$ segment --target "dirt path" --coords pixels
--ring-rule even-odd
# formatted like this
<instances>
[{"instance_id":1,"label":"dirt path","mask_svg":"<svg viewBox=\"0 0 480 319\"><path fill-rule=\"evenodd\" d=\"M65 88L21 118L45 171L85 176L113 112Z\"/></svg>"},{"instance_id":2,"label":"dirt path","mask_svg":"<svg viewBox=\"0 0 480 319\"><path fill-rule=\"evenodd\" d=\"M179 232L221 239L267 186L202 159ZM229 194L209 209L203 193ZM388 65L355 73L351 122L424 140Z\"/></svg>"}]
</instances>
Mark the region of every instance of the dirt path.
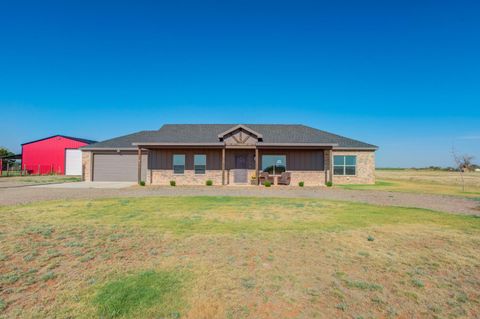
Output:
<instances>
[{"instance_id":1,"label":"dirt path","mask_svg":"<svg viewBox=\"0 0 480 319\"><path fill-rule=\"evenodd\" d=\"M480 215L480 202L459 197L436 195L364 190L347 190L332 188L311 188L307 187L303 188L292 187L284 188L228 187L142 187L136 186L122 189L74 189L52 188L37 188L29 187L0 189L0 205L8 205L28 203L37 201L69 199L88 199L112 197L173 196L249 196L272 197L311 198L360 202L378 205L410 207L424 208L438 211L462 214Z\"/></svg>"}]
</instances>

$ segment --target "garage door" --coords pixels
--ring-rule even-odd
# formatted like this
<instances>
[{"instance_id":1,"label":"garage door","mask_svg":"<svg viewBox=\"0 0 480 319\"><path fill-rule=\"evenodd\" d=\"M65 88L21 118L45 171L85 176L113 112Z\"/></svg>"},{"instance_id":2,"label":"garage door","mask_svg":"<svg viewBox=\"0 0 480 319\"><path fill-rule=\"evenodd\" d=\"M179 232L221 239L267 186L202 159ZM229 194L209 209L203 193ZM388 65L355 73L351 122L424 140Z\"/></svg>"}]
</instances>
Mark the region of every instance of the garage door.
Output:
<instances>
[{"instance_id":1,"label":"garage door","mask_svg":"<svg viewBox=\"0 0 480 319\"><path fill-rule=\"evenodd\" d=\"M66 149L65 158L65 175L82 175L82 155L81 150L77 149Z\"/></svg>"},{"instance_id":2,"label":"garage door","mask_svg":"<svg viewBox=\"0 0 480 319\"><path fill-rule=\"evenodd\" d=\"M137 154L133 153L117 153L113 154L94 154L93 161L93 181L137 181ZM142 155L142 180L145 180L146 173L147 155Z\"/></svg>"}]
</instances>

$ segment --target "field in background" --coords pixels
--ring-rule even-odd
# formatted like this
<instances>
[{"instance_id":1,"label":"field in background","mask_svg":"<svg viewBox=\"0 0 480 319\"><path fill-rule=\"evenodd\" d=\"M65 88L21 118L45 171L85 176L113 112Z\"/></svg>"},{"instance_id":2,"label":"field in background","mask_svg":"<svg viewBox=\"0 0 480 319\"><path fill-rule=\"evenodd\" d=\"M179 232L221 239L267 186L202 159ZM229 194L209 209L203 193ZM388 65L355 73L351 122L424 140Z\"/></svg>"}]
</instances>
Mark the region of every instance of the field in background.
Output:
<instances>
[{"instance_id":1,"label":"field in background","mask_svg":"<svg viewBox=\"0 0 480 319\"><path fill-rule=\"evenodd\" d=\"M21 318L50 317L90 318L94 317L145 318L404 318L420 317L471 318L480 316L480 259L478 252L480 241L480 218L432 212L426 210L377 206L354 203L299 199L206 197L167 198L113 199L47 202L9 207L0 207L0 263L0 316Z\"/></svg>"},{"instance_id":2,"label":"field in background","mask_svg":"<svg viewBox=\"0 0 480 319\"><path fill-rule=\"evenodd\" d=\"M374 185L340 185L340 187L347 189L376 190L396 191L403 192L425 193L449 195L462 196L467 197L480 198L480 172L464 173L465 185L465 192L462 191L462 182L460 173L456 172L425 170L419 170L407 169L403 170L391 169L376 170L377 183Z\"/></svg>"}]
</instances>

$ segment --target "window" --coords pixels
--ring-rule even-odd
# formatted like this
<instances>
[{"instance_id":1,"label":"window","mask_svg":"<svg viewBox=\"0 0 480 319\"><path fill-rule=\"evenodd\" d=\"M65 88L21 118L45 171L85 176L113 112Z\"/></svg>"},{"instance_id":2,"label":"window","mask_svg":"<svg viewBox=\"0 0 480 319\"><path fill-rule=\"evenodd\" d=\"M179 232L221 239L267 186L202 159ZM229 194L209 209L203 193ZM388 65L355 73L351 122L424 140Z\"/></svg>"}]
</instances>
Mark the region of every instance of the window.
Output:
<instances>
[{"instance_id":1,"label":"window","mask_svg":"<svg viewBox=\"0 0 480 319\"><path fill-rule=\"evenodd\" d=\"M356 156L334 156L334 175L342 175L351 176L356 175Z\"/></svg>"},{"instance_id":2,"label":"window","mask_svg":"<svg viewBox=\"0 0 480 319\"><path fill-rule=\"evenodd\" d=\"M184 174L185 166L185 155L183 154L174 154L173 157L173 168L174 174Z\"/></svg>"},{"instance_id":3,"label":"window","mask_svg":"<svg viewBox=\"0 0 480 319\"><path fill-rule=\"evenodd\" d=\"M262 171L264 172L268 172L269 174L278 175L286 171L286 155L262 155Z\"/></svg>"},{"instance_id":4,"label":"window","mask_svg":"<svg viewBox=\"0 0 480 319\"><path fill-rule=\"evenodd\" d=\"M205 174L206 170L206 155L200 154L196 154L198 155L194 155L194 168L195 174Z\"/></svg>"}]
</instances>

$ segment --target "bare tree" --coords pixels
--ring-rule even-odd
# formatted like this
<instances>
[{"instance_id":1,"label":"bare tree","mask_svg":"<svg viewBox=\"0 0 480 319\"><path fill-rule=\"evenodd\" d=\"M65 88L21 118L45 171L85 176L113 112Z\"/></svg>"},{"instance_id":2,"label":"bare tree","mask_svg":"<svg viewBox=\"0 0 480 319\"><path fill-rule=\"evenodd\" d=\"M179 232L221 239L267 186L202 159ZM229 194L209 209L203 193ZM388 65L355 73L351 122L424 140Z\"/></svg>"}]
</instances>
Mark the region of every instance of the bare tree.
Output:
<instances>
[{"instance_id":1,"label":"bare tree","mask_svg":"<svg viewBox=\"0 0 480 319\"><path fill-rule=\"evenodd\" d=\"M456 152L454 147L452 147L452 155L457 168L461 176L462 184L462 192L465 192L465 187L464 172L469 171L472 169L473 165L472 161L474 158L473 156L465 154L464 155L460 155Z\"/></svg>"}]
</instances>

